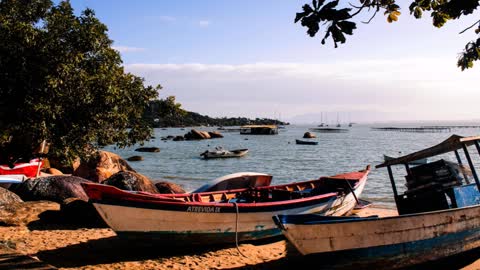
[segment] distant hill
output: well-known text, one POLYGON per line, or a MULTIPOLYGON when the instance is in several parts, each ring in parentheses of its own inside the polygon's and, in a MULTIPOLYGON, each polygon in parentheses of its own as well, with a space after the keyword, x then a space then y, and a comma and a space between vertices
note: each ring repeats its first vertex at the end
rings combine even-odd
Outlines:
POLYGON ((155 128, 162 127, 174 127, 197 126, 238 126, 250 124, 266 124, 289 125, 289 123, 284 122, 273 119, 263 118, 250 119, 245 117, 229 117, 216 118, 194 112, 187 111, 181 108, 181 105, 174 100, 176 99, 172 96, 165 99, 152 101, 143 116, 144 121, 151 126, 155 128))
POLYGON ((175 118, 157 118, 151 123, 153 127, 173 127, 196 126, 239 126, 251 124, 266 124, 285 125, 289 125, 289 123, 284 122, 272 119, 265 118, 261 118, 251 119, 244 117, 229 117, 215 118, 200 114, 195 112, 191 112, 187 111, 185 115, 175 118))

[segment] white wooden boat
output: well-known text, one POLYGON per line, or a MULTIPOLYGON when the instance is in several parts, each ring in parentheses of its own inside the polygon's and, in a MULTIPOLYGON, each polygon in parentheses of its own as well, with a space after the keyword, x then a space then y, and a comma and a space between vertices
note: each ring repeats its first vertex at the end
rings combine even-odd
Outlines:
POLYGON ((412 266, 454 255, 480 247, 480 183, 468 150, 468 146, 474 146, 480 155, 479 137, 463 137, 454 135, 436 146, 385 162, 375 167, 387 167, 399 215, 390 217, 328 217, 316 215, 280 215, 273 218, 288 240, 303 254, 314 258, 318 262, 325 261, 324 267, 356 267, 363 266, 369 269, 393 269, 412 266), (473 180, 455 170, 444 159, 426 164, 409 168, 410 161, 453 153, 459 164, 463 163, 457 150, 463 150, 473 175, 473 180), (391 167, 399 164, 406 164, 408 189, 402 194, 398 194, 391 167))
POLYGON ((341 174, 317 179, 286 184, 210 192, 178 194, 154 194, 142 192, 130 192, 120 190, 112 186, 90 183, 82 184, 91 202, 108 225, 121 237, 131 238, 136 240, 143 239, 150 241, 158 240, 169 245, 186 245, 199 244, 203 245, 232 243, 244 241, 262 239, 282 235, 272 219, 273 215, 288 214, 317 213, 324 215, 341 216, 350 212, 356 206, 356 199, 363 191, 370 169, 369 165, 365 170, 341 174))

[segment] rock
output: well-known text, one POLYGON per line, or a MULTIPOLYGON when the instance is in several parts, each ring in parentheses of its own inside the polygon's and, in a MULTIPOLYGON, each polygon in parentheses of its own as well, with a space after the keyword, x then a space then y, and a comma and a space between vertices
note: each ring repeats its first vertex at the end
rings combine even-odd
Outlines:
POLYGON ((60 207, 60 213, 64 222, 77 225, 78 226, 102 228, 109 227, 104 221, 95 208, 92 204, 77 198, 66 198, 62 203, 60 207))
POLYGON ((26 225, 32 222, 39 220, 41 214, 47 211, 57 211, 60 209, 60 205, 57 203, 49 201, 31 201, 27 202, 16 202, 4 205, 5 206, 0 207, 0 224, 9 226, 13 226, 26 225))
POLYGON ((109 178, 102 182, 104 184, 111 185, 123 190, 136 191, 141 191, 153 193, 158 193, 157 189, 151 180, 144 176, 135 172, 125 171, 123 172, 119 172, 113 175, 109 178))
POLYGON ((222 138, 224 137, 220 132, 216 131, 211 131, 207 133, 209 134, 211 138, 222 138))
POLYGON ((9 189, 10 190, 18 195, 25 201, 49 200, 54 202, 61 203, 68 198, 73 197, 88 201, 88 198, 84 190, 79 184, 91 181, 75 176, 64 176, 52 176, 26 180, 19 184, 12 185, 9 189))
POLYGON ((155 185, 159 193, 164 194, 177 194, 186 193, 186 191, 180 186, 174 183, 162 181, 158 182, 156 182, 155 185))
POLYGON ((185 139, 188 140, 198 140, 209 139, 211 138, 207 131, 200 131, 195 129, 191 129, 191 131, 184 135, 185 139))
POLYGON ((135 149, 135 151, 144 152, 160 152, 160 148, 156 147, 143 147, 135 149))
POLYGON ((129 161, 141 161, 145 159, 141 156, 132 156, 126 159, 129 161))
POLYGON ((316 135, 313 133, 309 132, 305 132, 303 136, 303 138, 316 138, 316 135))
POLYGON ((184 136, 177 136, 172 139, 174 141, 184 141, 185 140, 184 136))
POLYGON ((60 170, 53 168, 47 168, 45 171, 45 173, 47 173, 51 175, 63 175, 63 174, 60 170))
POLYGON ((135 170, 124 160, 119 156, 113 153, 105 151, 99 151, 97 157, 93 158, 88 162, 80 162, 74 166, 74 171, 72 175, 77 176, 96 182, 101 182, 108 178, 114 174, 121 171, 130 171, 135 172, 135 170))
POLYGON ((14 203, 23 202, 23 200, 16 194, 12 192, 7 189, 0 187, 0 206, 7 204, 14 203))

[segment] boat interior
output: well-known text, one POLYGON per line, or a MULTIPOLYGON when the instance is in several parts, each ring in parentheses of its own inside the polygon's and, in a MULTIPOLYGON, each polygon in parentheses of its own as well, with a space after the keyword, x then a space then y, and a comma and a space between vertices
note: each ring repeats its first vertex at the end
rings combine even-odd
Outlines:
POLYGON ((250 203, 283 201, 287 200, 298 199, 321 195, 330 196, 336 196, 349 193, 359 183, 359 179, 345 179, 330 177, 323 177, 318 180, 313 180, 282 185, 270 186, 262 186, 249 188, 209 192, 186 194, 161 194, 172 198, 182 200, 186 202, 206 202, 229 203, 235 202, 242 203, 250 203))

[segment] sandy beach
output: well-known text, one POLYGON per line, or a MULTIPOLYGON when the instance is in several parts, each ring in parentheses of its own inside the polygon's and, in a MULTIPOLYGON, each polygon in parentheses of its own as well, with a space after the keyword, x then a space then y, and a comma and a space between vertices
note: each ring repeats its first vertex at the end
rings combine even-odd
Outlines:
MULTIPOLYGON (((180 270, 187 269, 292 269, 299 266, 306 270, 313 262, 318 266, 314 269, 323 269, 320 262, 303 261, 302 257, 292 246, 282 239, 272 239, 267 242, 245 243, 239 245, 238 250, 235 245, 231 246, 172 248, 167 245, 153 246, 148 243, 138 243, 130 242, 117 238, 114 232, 107 228, 83 228, 69 224, 55 224, 42 218, 42 213, 46 211, 55 212, 56 203, 45 202, 35 209, 31 205, 19 208, 14 212, 17 219, 9 222, 15 226, 0 226, 0 269, 49 269, 42 265, 35 265, 30 263, 28 267, 23 267, 16 256, 23 254, 59 269, 176 269, 180 270)), ((361 211, 357 215, 366 216, 374 214, 383 215, 395 215, 395 210, 371 207, 361 211)), ((462 269, 467 270, 480 269, 480 262, 476 261, 467 265, 462 269)), ((0 213, 3 219, 7 218, 4 210, 0 213)), ((478 258, 476 253, 467 259, 478 258)), ((461 269, 454 265, 448 269, 461 269)))

